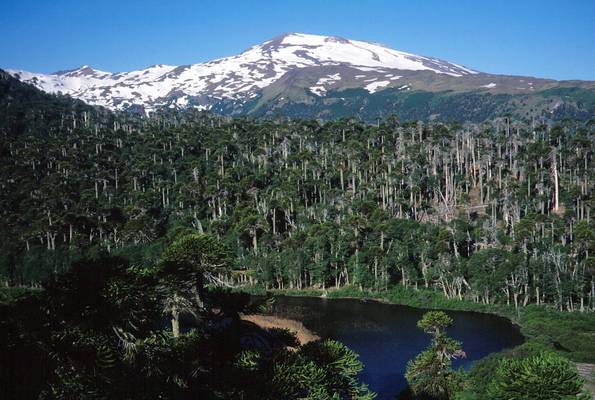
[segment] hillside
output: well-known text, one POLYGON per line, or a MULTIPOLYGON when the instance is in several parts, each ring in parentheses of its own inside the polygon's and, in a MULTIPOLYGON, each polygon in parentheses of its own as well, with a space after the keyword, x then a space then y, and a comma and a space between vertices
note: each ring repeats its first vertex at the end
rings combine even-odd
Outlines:
MULTIPOLYGON (((316 121, 227 119, 199 112, 161 114, 151 117, 103 114, 101 110, 75 109, 78 103, 37 93, 37 97, 44 105, 30 110, 44 110, 56 101, 70 106, 41 114, 45 120, 23 120, 22 135, 5 132, 0 153, 3 167, 0 199, 3 252, 0 274, 10 283, 35 282, 67 268, 73 259, 101 250, 125 254, 141 265, 151 265, 178 225, 211 232, 224 240, 238 257, 234 281, 258 283, 274 288, 298 288, 355 285, 365 289, 393 285, 434 287, 453 299, 465 297, 488 303, 501 302, 512 304, 550 303, 561 309, 593 308, 589 251, 592 246, 590 214, 593 200, 593 124, 528 125, 503 118, 480 124, 405 123, 392 118, 372 126, 345 119, 321 125, 316 121), (508 266, 503 270, 484 268, 495 263, 508 266)), ((12 110, 20 110, 4 95, 1 106, 13 121, 12 110)), ((17 92, 35 94, 30 88, 11 82, 17 92)))

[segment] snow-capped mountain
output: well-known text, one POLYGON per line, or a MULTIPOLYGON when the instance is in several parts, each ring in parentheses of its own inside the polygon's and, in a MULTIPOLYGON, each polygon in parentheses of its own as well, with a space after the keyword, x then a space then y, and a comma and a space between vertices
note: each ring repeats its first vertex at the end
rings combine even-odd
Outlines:
POLYGON ((488 74, 435 58, 416 55, 391 49, 380 44, 331 36, 292 33, 285 34, 250 48, 238 55, 203 63, 179 66, 155 65, 142 70, 117 73, 100 71, 86 65, 77 69, 45 74, 14 70, 6 70, 13 76, 46 92, 67 94, 90 104, 103 106, 113 110, 143 111, 147 114, 162 107, 208 109, 225 115, 248 114, 255 116, 279 115, 327 119, 350 116, 373 119, 392 114, 408 118, 435 118, 480 120, 505 113, 523 115, 588 115, 584 99, 591 98, 572 89, 595 91, 595 81, 559 81, 527 77, 488 74))
POLYGON ((364 88, 372 93, 387 87, 401 87, 405 85, 399 82, 403 71, 424 71, 446 76, 459 77, 476 74, 477 72, 459 65, 434 58, 420 56, 391 49, 379 44, 336 37, 294 33, 283 35, 253 47, 238 55, 197 64, 179 66, 155 65, 142 70, 118 73, 100 71, 86 65, 74 70, 62 71, 51 74, 42 74, 8 69, 10 74, 47 92, 68 94, 91 104, 100 105, 112 109, 125 109, 134 105, 143 106, 147 112, 159 106, 208 108, 222 100, 246 101, 257 96, 265 88, 278 81, 289 72, 304 68, 313 73, 309 90, 314 95, 323 96, 329 88, 335 88, 350 82, 347 86, 364 88), (330 66, 344 68, 342 72, 316 74, 316 67, 326 67, 330 66))

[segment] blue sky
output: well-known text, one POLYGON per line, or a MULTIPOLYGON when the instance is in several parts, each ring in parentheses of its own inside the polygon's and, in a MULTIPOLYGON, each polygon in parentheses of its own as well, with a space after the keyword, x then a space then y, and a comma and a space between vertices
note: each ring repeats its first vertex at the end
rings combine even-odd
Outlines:
POLYGON ((415 1, 383 0, 374 1, 336 0, 265 1, 255 0, 236 1, 188 0, 171 1, 53 0, 2 0, 0 8, 0 67, 23 69, 38 72, 51 72, 87 64, 106 71, 127 71, 155 64, 189 64, 235 54, 284 32, 298 32, 330 35, 380 42, 396 49, 441 58, 485 72, 535 76, 559 79, 595 79, 595 0, 491 0, 440 0, 415 1))

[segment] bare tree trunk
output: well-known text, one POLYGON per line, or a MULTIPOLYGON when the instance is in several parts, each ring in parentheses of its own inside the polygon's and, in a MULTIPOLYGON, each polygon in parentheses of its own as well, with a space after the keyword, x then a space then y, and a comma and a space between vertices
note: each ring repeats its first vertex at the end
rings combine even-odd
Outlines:
POLYGON ((171 313, 171 319, 172 333, 174 337, 174 338, 178 338, 180 334, 179 321, 179 313, 178 308, 176 303, 177 303, 178 298, 177 294, 174 294, 173 303, 171 313))
POLYGON ((559 191, 558 178, 556 152, 554 149, 551 156, 552 158, 552 172, 554 184, 554 203, 553 212, 558 214, 559 210, 559 191))
POLYGON ((196 304, 199 310, 202 310, 204 307, 204 277, 202 273, 197 276, 194 288, 193 287, 193 292, 195 299, 196 304))

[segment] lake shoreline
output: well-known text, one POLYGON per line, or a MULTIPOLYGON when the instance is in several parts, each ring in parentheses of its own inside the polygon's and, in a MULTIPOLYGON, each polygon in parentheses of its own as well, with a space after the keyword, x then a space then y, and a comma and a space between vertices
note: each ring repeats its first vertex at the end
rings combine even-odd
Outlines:
MULTIPOLYGON (((255 287, 248 288, 237 288, 234 290, 254 295, 258 295, 262 296, 268 293, 276 295, 295 297, 339 299, 351 299, 355 300, 377 302, 383 304, 405 306, 423 310, 431 310, 454 311, 491 315, 503 318, 507 320, 522 331, 523 325, 513 307, 497 304, 492 304, 488 305, 484 304, 471 302, 466 300, 449 299, 445 302, 431 302, 426 303, 413 301, 397 301, 387 297, 387 293, 370 291, 363 291, 355 294, 351 289, 347 294, 345 288, 325 290, 317 289, 306 289, 302 290, 290 289, 279 289, 267 290, 255 287)), ((414 289, 406 289, 414 294, 422 291, 414 291, 414 289)), ((528 337, 523 332, 524 338, 528 337)))
MULTIPOLYGON (((278 317, 300 321, 308 328, 321 337, 339 341, 357 354, 364 367, 361 378, 376 393, 382 394, 379 399, 391 399, 406 388, 405 371, 407 363, 414 358, 428 346, 431 339, 416 326, 426 311, 422 309, 405 305, 398 305, 373 299, 324 297, 318 296, 285 296, 279 292, 274 301, 266 301, 270 308, 267 313, 278 317)), ((468 369, 476 362, 491 354, 515 347, 524 340, 518 328, 505 319, 497 316, 453 310, 450 314, 454 322, 448 334, 465 344, 468 357, 456 361, 454 367, 468 369)), ((263 296, 254 296, 253 301, 257 304, 263 301, 263 296)))
POLYGON ((322 338, 316 334, 311 330, 305 327, 301 321, 295 319, 281 318, 273 315, 259 314, 242 314, 240 318, 243 321, 247 321, 252 323, 263 329, 269 329, 273 328, 280 329, 285 329, 294 333, 301 346, 311 342, 322 338))
POLYGON ((427 310, 462 311, 496 316, 506 319, 518 329, 524 338, 526 343, 534 342, 543 344, 552 351, 557 352, 575 362, 595 363, 595 344, 586 345, 595 333, 595 312, 561 311, 542 305, 528 305, 515 310, 513 305, 499 304, 484 304, 472 302, 468 300, 448 299, 440 292, 422 288, 416 289, 396 286, 386 291, 380 292, 366 290, 362 291, 353 287, 334 288, 325 290, 317 289, 303 289, 267 290, 257 287, 241 287, 233 290, 255 295, 264 295, 268 294, 301 297, 309 297, 335 299, 342 298, 363 300, 410 307, 427 310))
MULTIPOLYGON (((544 338, 548 342, 547 346, 550 350, 558 353, 575 362, 577 366, 584 365, 595 365, 595 351, 588 349, 583 349, 580 343, 569 341, 570 337, 579 338, 585 335, 589 336, 593 333, 584 325, 584 321, 591 321, 586 325, 593 325, 593 313, 563 312, 544 306, 531 305, 514 310, 514 307, 501 304, 485 304, 475 303, 467 300, 447 299, 439 292, 429 292, 424 289, 416 290, 412 288, 394 288, 385 292, 363 291, 353 288, 345 288, 325 290, 317 289, 291 290, 265 290, 261 288, 238 288, 237 290, 255 295, 264 295, 268 293, 281 296, 295 297, 360 300, 360 301, 408 307, 425 310, 438 310, 475 313, 494 316, 505 319, 518 329, 523 338, 522 344, 493 353, 490 357, 517 357, 516 353, 522 353, 536 345, 540 346, 544 345, 544 338)), ((595 385, 592 380, 584 377, 586 382, 585 387, 595 394, 595 385)))

